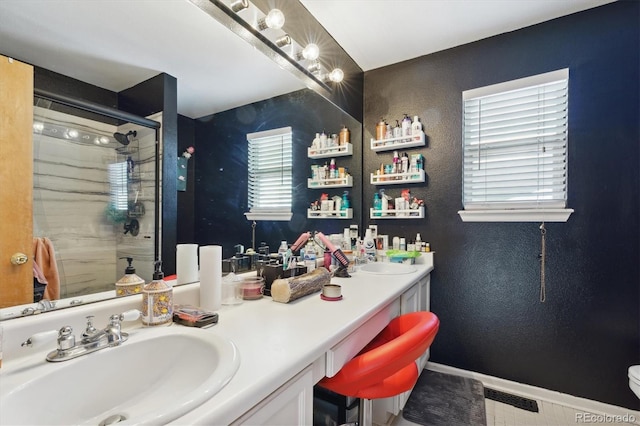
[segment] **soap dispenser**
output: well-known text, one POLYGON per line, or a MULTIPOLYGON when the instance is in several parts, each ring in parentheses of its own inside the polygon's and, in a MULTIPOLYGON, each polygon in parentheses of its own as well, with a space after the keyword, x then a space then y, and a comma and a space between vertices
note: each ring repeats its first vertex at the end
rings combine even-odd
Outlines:
POLYGON ((172 316, 173 312, 173 289, 163 280, 164 275, 161 269, 162 261, 155 261, 155 270, 153 276, 153 281, 143 287, 142 322, 144 326, 152 326, 171 325, 173 320, 172 316))
POLYGON ((124 257, 120 259, 127 259, 128 265, 125 270, 125 275, 115 283, 116 291, 116 297, 120 297, 129 295, 140 294, 145 284, 144 280, 136 274, 136 270, 132 265, 133 257, 124 257))

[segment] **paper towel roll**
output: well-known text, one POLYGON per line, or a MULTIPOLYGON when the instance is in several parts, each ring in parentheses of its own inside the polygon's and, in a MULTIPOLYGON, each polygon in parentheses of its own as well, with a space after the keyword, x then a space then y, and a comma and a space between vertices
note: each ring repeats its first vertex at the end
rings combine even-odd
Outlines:
POLYGON ((200 307, 209 310, 217 310, 221 308, 222 270, 222 246, 203 246, 199 248, 200 268, 200 307))
POLYGON ((176 246, 176 262, 177 284, 192 283, 198 281, 198 244, 180 244, 176 246))

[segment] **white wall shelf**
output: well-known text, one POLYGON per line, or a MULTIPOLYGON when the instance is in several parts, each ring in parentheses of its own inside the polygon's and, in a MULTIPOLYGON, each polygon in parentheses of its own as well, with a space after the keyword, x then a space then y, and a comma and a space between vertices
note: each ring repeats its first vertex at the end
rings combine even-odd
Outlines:
POLYGON ((375 210, 372 208, 370 208, 370 219, 419 219, 424 218, 424 206, 419 206, 419 209, 397 210, 393 209, 381 210, 375 210))
POLYGON ((353 219, 353 209, 349 208, 345 210, 315 210, 307 209, 307 219, 353 219))
POLYGON ((400 137, 378 140, 371 138, 371 151, 388 151, 421 146, 425 146, 425 134, 421 131, 419 135, 404 136, 400 137))
POLYGON ((400 173, 379 175, 371 173, 370 178, 370 183, 374 185, 392 185, 414 183, 420 183, 425 182, 425 173, 423 169, 421 169, 417 172, 400 173))
POLYGON ((336 188, 343 187, 353 187, 353 177, 350 175, 343 178, 325 179, 316 180, 309 178, 307 180, 307 188, 314 189, 336 188))
POLYGON ((308 157, 313 159, 333 157, 348 156, 353 155, 353 145, 350 143, 348 143, 343 145, 333 146, 325 148, 316 148, 308 147, 308 157))

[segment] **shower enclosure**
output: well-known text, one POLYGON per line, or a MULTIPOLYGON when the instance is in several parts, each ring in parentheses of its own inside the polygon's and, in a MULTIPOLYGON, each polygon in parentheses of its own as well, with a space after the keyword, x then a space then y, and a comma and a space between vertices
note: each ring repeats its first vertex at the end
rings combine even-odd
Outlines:
POLYGON ((33 234, 34 238, 48 238, 53 245, 60 283, 60 298, 78 298, 90 294, 114 290, 114 284, 124 273, 127 257, 132 257, 136 273, 147 281, 151 280, 156 253, 156 216, 156 133, 155 129, 60 105, 52 101, 35 97, 33 139, 34 147, 33 234))

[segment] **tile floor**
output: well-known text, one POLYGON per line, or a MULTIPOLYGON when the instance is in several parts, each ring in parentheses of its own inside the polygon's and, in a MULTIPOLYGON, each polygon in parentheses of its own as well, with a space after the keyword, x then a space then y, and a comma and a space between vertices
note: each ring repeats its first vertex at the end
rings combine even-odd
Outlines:
MULTIPOLYGON (((544 401, 538 401, 539 412, 535 413, 517 408, 510 405, 486 399, 487 426, 568 426, 586 424, 597 425, 620 426, 626 426, 633 423, 625 423, 615 422, 615 418, 598 418, 597 416, 560 405, 544 401)), ((406 420, 400 415, 392 421, 391 426, 417 426, 419 425, 406 420)), ((466 425, 448 425, 451 426, 468 426, 466 425)))

